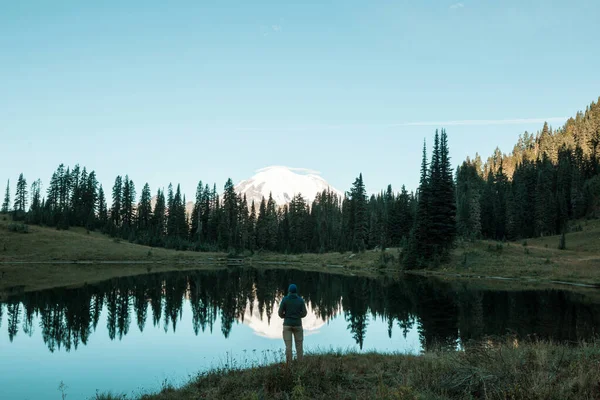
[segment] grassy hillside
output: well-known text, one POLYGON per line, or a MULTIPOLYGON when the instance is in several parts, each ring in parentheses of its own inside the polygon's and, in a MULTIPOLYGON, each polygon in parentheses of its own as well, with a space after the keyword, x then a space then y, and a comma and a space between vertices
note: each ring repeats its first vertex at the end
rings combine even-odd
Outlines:
MULTIPOLYGON (((519 343, 513 339, 497 342, 490 341, 469 346, 464 351, 430 351, 421 355, 349 354, 325 354, 308 356, 304 361, 287 368, 282 363, 266 366, 231 366, 201 374, 181 389, 166 387, 158 394, 141 396, 141 400, 238 399, 402 399, 408 400, 433 399, 596 399, 600 397, 600 370, 597 366, 600 361, 600 345, 596 343, 582 344, 575 348, 546 342, 519 343)), ((104 395, 95 399, 122 399, 127 397, 104 395)))
POLYGON ((438 271, 478 276, 495 276, 525 278, 596 284, 600 284, 600 220, 591 220, 578 222, 583 231, 567 233, 566 238, 566 250, 558 250, 560 236, 555 236, 504 243, 489 241, 479 241, 472 243, 460 243, 454 252, 452 262, 448 265, 437 269, 438 271))
MULTIPOLYGON (((0 215, 0 293, 8 288, 19 290, 34 290, 56 286, 75 285, 108 279, 112 277, 187 268, 216 268, 215 263, 226 260, 226 254, 186 252, 149 247, 116 240, 97 232, 89 232, 81 228, 75 228, 65 231, 36 226, 28 226, 28 233, 13 232, 10 228, 12 222, 9 216, 0 215)), ((600 220, 581 221, 582 231, 566 234, 566 250, 558 250, 559 236, 504 243, 487 241, 465 242, 459 243, 449 264, 416 272, 468 277, 487 277, 491 276, 538 280, 546 282, 553 281, 600 284, 600 220)), ((245 263, 255 266, 277 266, 281 268, 299 268, 349 274, 365 274, 396 273, 400 267, 400 249, 389 249, 384 253, 378 250, 360 253, 292 254, 259 253, 246 257, 245 263)))

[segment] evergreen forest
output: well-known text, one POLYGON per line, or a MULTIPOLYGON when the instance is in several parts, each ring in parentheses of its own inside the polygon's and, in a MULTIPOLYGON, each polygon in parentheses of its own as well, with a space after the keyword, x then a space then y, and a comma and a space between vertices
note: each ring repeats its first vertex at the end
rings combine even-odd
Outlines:
POLYGON ((186 200, 179 185, 171 185, 154 193, 146 182, 138 195, 135 183, 128 175, 117 176, 111 189, 99 184, 96 173, 78 165, 71 167, 60 164, 53 173, 45 192, 39 179, 29 185, 22 173, 17 179, 14 197, 8 180, 0 212, 11 213, 14 220, 62 229, 82 227, 135 243, 156 247, 195 251, 226 251, 233 254, 262 251, 289 253, 349 251, 355 252, 393 247, 402 248, 404 268, 414 268, 446 261, 457 240, 513 240, 566 233, 575 226, 570 220, 599 217, 600 210, 600 104, 593 102, 555 131, 546 124, 536 133, 523 132, 510 153, 504 153, 498 148, 484 161, 480 155, 467 159, 455 170, 451 163, 449 138, 445 130, 436 131, 432 141, 424 144, 419 186, 416 192, 409 192, 403 185, 398 192, 390 185, 377 194, 367 195, 362 174, 358 175, 343 198, 330 191, 319 193, 310 205, 301 194, 296 194, 289 204, 279 208, 271 196, 257 204, 236 193, 232 180, 228 179, 222 191, 202 181, 198 182, 193 210, 189 215, 186 211, 186 200))

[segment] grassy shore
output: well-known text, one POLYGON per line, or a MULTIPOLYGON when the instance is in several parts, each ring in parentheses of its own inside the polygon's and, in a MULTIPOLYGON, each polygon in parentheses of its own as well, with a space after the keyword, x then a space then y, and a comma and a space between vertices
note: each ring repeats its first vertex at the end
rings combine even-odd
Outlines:
MULTIPOLYGON (((181 269, 216 268, 226 260, 226 254, 176 251, 133 244, 80 228, 75 228, 65 231, 36 226, 28 226, 29 233, 12 232, 8 228, 12 222, 9 215, 0 215, 0 293, 7 288, 20 288, 27 291, 59 286, 75 285, 94 282, 121 276, 181 269)), ((582 231, 567 234, 566 250, 558 250, 559 236, 504 243, 488 241, 459 242, 448 264, 412 272, 469 278, 488 277, 502 277, 546 283, 556 281, 598 285, 600 281, 600 220, 580 221, 582 231)), ((268 253, 256 253, 245 258, 245 263, 256 267, 299 268, 311 270, 326 270, 333 273, 374 275, 397 272, 400 268, 400 249, 386 249, 385 255, 380 251, 368 251, 356 254, 350 253, 303 254, 291 255, 268 253)))
MULTIPOLYGON (((140 400, 244 399, 454 399, 579 399, 600 399, 600 343, 582 343, 578 346, 568 346, 546 342, 519 343, 514 339, 504 339, 499 341, 488 341, 467 346, 464 351, 448 351, 436 350, 417 355, 335 353, 310 355, 302 362, 287 368, 281 363, 265 366, 252 366, 245 368, 228 367, 203 373, 181 388, 165 387, 160 393, 143 395, 140 400)), ((127 397, 104 395, 96 399, 122 399, 127 397)))

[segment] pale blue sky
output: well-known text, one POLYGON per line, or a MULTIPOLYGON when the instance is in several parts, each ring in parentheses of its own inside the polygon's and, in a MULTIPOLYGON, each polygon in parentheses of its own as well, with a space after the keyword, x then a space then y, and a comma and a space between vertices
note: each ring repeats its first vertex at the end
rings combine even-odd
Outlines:
POLYGON ((539 130, 545 118, 557 127, 600 95, 600 53, 596 42, 600 8, 599 1, 303 1, 296 4, 286 1, 49 1, 0 1, 0 134, 1 140, 0 187, 23 171, 29 182, 41 177, 45 187, 59 163, 84 165, 95 170, 107 190, 117 174, 129 174, 139 190, 148 181, 154 194, 157 187, 180 182, 189 198, 199 179, 222 187, 228 176, 237 182, 253 175, 254 170, 274 164, 318 170, 335 187, 346 191, 360 171, 370 192, 392 183, 397 190, 403 182, 412 190, 417 184, 422 139, 432 137, 435 128, 446 127, 454 163, 478 151, 487 157, 497 145, 508 152, 521 132, 539 130))

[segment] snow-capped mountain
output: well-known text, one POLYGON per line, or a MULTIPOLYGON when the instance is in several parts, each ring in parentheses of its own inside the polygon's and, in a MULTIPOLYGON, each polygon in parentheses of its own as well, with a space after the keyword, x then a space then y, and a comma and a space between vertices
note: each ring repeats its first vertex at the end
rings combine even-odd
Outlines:
POLYGON ((270 192, 277 205, 282 206, 290 202, 296 194, 301 194, 308 204, 312 203, 316 196, 316 194, 328 189, 342 197, 343 193, 329 185, 317 172, 301 168, 291 168, 283 166, 271 166, 256 171, 255 175, 249 179, 242 181, 235 186, 236 192, 240 194, 246 194, 249 206, 253 199, 257 207, 260 203, 262 198, 268 199, 270 192))

